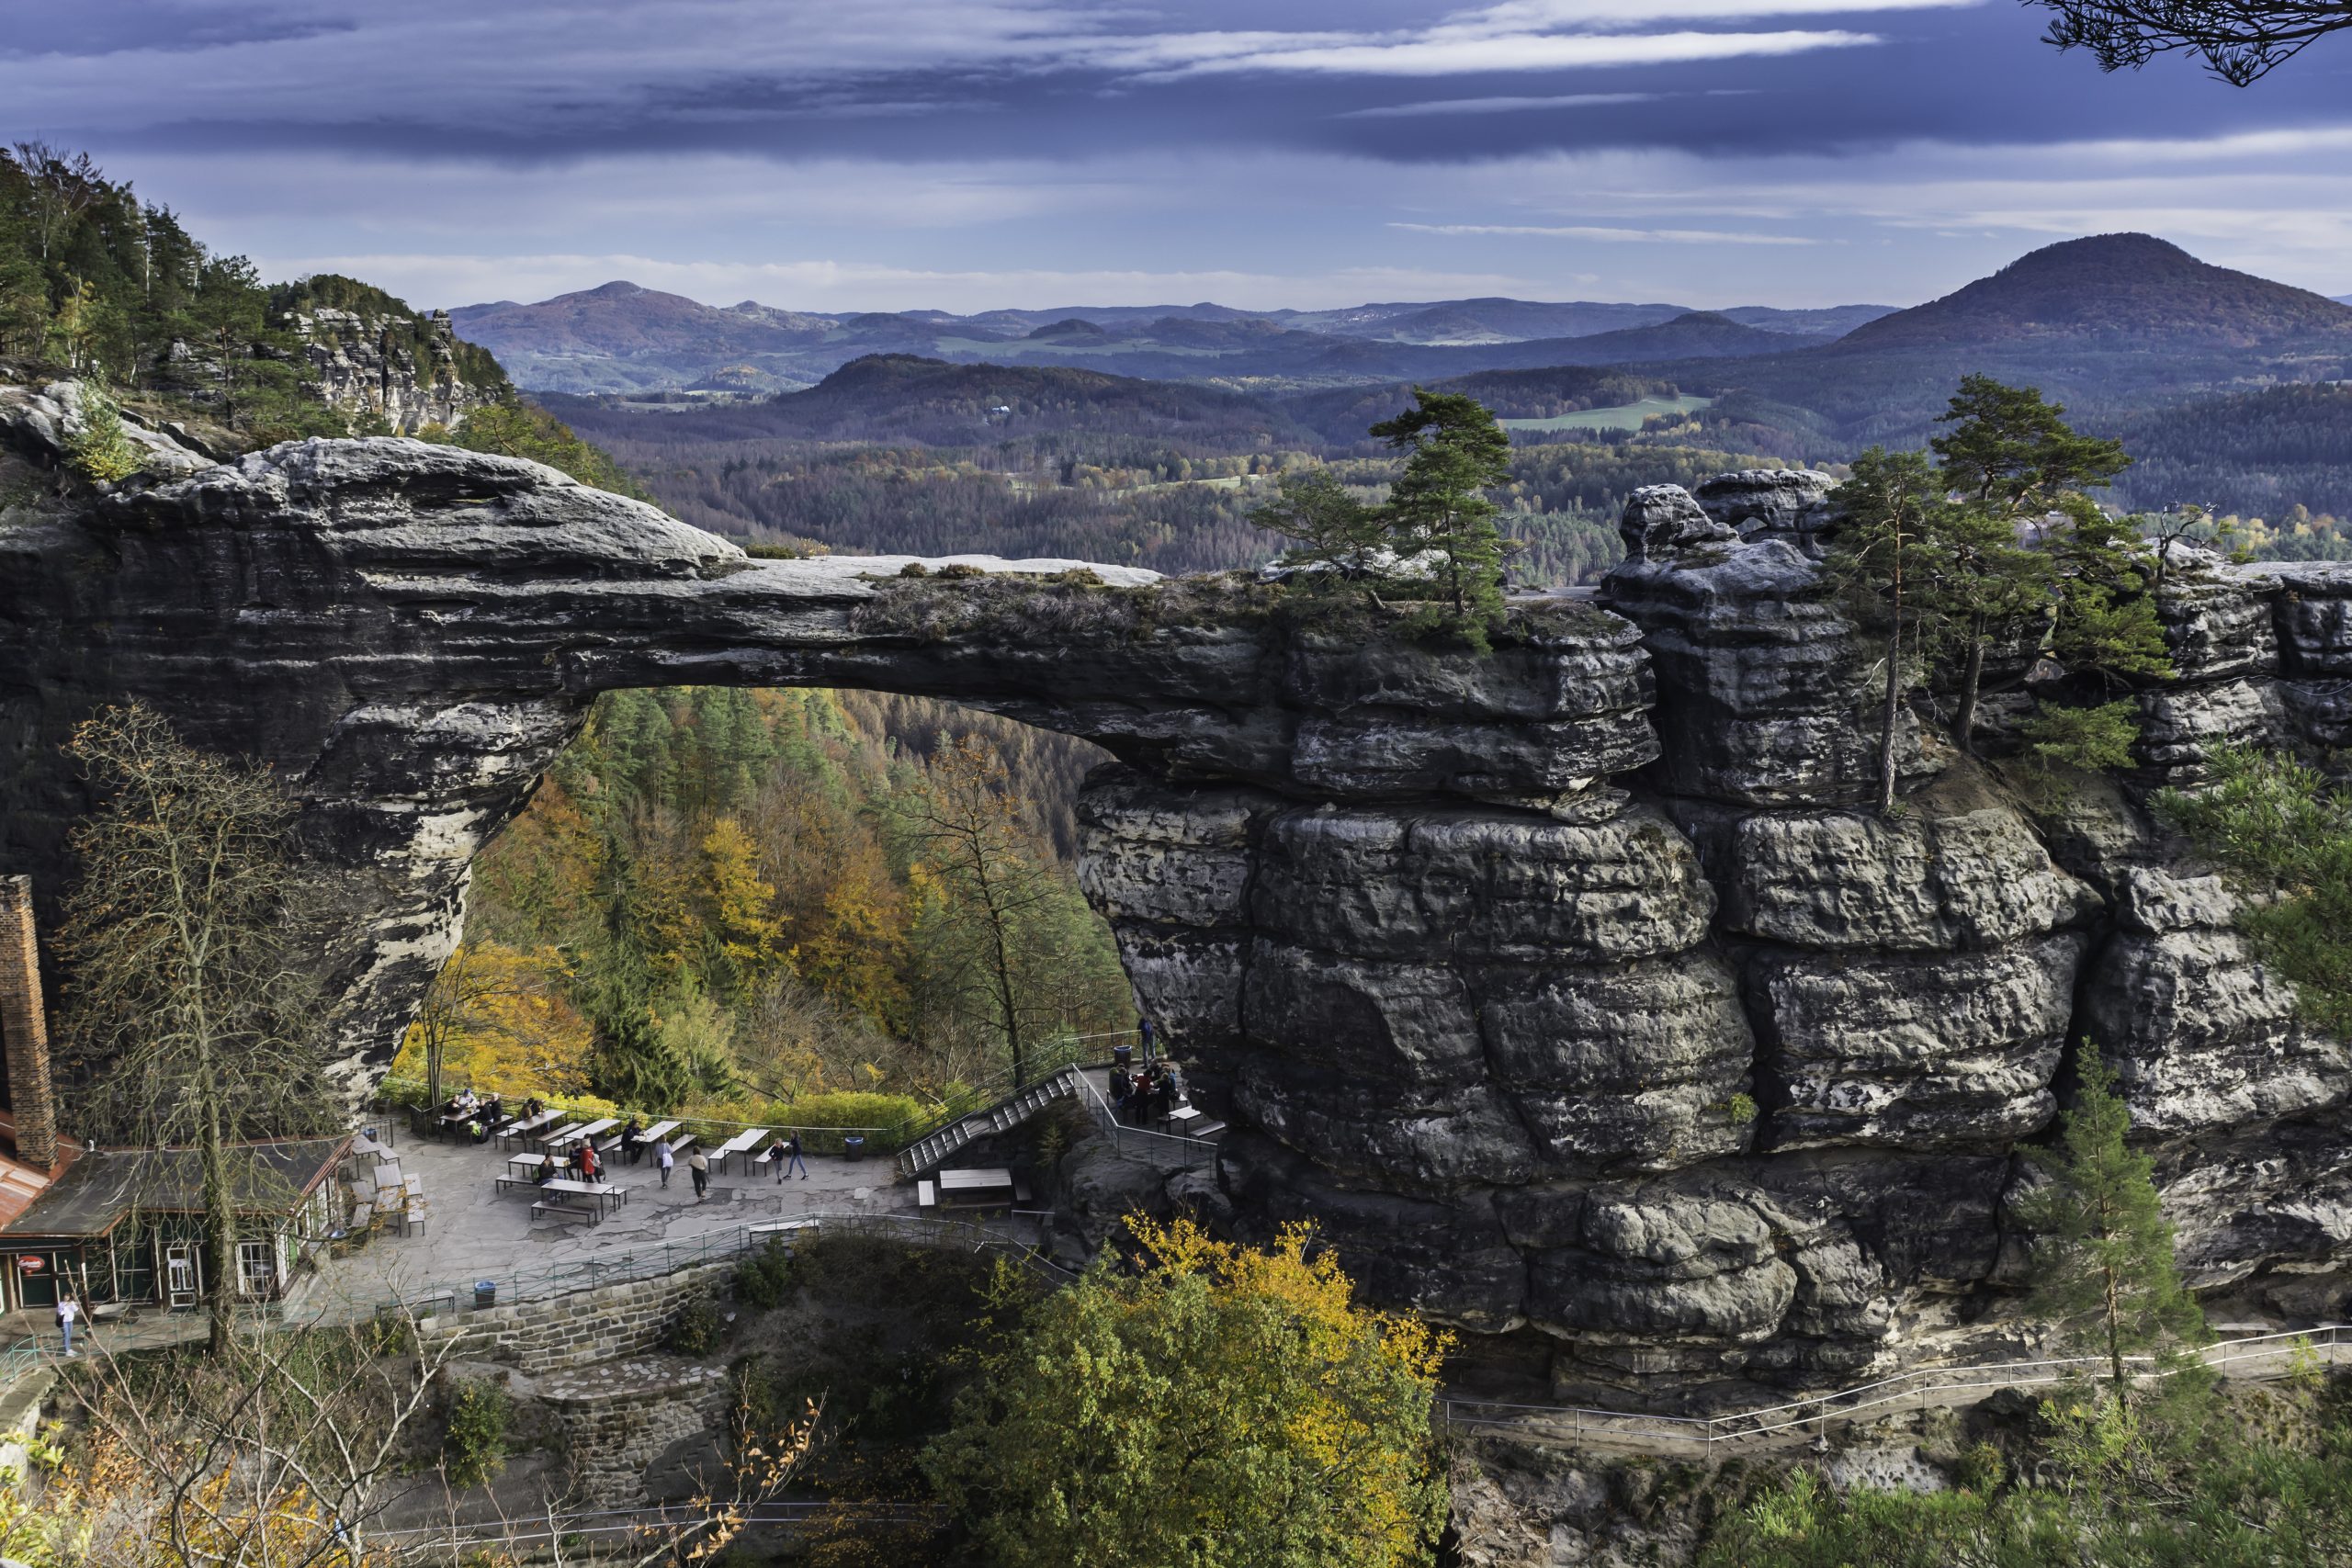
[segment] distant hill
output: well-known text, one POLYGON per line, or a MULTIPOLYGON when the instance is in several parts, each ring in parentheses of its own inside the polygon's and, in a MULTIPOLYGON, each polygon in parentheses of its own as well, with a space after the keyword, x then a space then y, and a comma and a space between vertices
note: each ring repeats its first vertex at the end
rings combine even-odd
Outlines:
POLYGON ((1444 302, 1345 324, 1335 323, 1322 330, 1397 343, 1436 345, 1465 345, 1583 336, 1655 324, 1685 313, 1684 308, 1668 304, 1615 304, 1587 301, 1547 303, 1490 298, 1444 302))
POLYGON ((854 359, 812 388, 761 400, 654 415, 609 411, 583 400, 556 400, 552 404, 581 429, 614 434, 654 422, 665 441, 701 443, 792 441, 969 446, 997 445, 1047 432, 1067 434, 1137 436, 1224 449, 1313 439, 1292 417, 1244 394, 1210 387, 1120 377, 1092 370, 1048 366, 965 365, 905 355, 881 355, 854 359))
POLYGON ((1898 307, 1865 304, 1814 309, 1786 309, 1755 306, 1731 308, 1718 312, 1733 321, 1767 331, 1833 337, 1842 336, 1871 321, 1897 312, 1898 307))
POLYGON ((2204 263, 2177 246, 2144 233, 2098 235, 2044 247, 1942 299, 1862 324, 1840 341, 1840 352, 2053 340, 2120 343, 2142 349, 2165 344, 2241 347, 2278 342, 2297 335, 2352 330, 2352 308, 2305 290, 2204 263))
POLYGON ((1250 312, 1215 304, 991 310, 967 316, 925 310, 888 312, 803 312, 745 301, 724 308, 622 281, 528 305, 508 300, 460 307, 452 313, 458 331, 497 352, 521 386, 572 393, 794 389, 809 386, 852 360, 874 354, 900 354, 952 361, 1083 366, 1133 378, 1186 379, 1217 377, 1308 385, 1457 376, 1484 368, 1774 352, 1837 334, 1883 308, 1861 305, 1806 312, 1750 306, 1708 318, 1713 335, 1685 328, 1654 341, 1624 334, 1666 327, 1694 313, 1670 303, 1543 302, 1501 299, 1371 304, 1335 310, 1250 312), (1765 334, 1745 342, 1733 328, 1765 334))

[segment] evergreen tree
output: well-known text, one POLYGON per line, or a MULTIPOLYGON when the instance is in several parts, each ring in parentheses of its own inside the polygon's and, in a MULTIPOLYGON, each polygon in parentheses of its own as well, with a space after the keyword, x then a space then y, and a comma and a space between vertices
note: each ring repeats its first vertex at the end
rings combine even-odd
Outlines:
POLYGON ((1409 455, 1385 509, 1389 532, 1400 555, 1426 557, 1432 562, 1442 609, 1430 622, 1482 652, 1490 648, 1490 630, 1502 618, 1502 563, 1505 547, 1495 521, 1498 508, 1484 492, 1507 481, 1510 471, 1510 437, 1483 405, 1466 394, 1435 392, 1415 388, 1416 407, 1369 428, 1372 435, 1409 455))
POLYGON ((1328 468, 1284 475, 1278 480, 1278 497, 1250 513, 1250 522, 1295 543, 1283 558, 1288 565, 1328 569, 1340 574, 1363 571, 1389 542, 1389 521, 1379 509, 1359 501, 1328 468))
POLYGON ((1940 547, 1951 505, 1924 452, 1893 452, 1875 446, 1854 461, 1851 476, 1838 491, 1845 515, 1824 568, 1824 577, 1864 626, 1879 628, 1885 638, 1876 806, 1883 814, 1893 810, 1896 780, 1895 743, 1906 682, 1906 637, 1915 643, 1907 657, 1917 660, 1917 644, 1940 601, 1925 591, 1933 584, 1943 562, 1940 547))
POLYGON ((2130 1111, 2092 1043, 2086 1040, 2079 1056, 2079 1085, 2057 1149, 2037 1158, 2051 1180, 2018 1206, 2018 1218, 2038 1235, 2033 1254, 2034 1311, 2063 1327, 2075 1341, 2095 1344, 2107 1359, 2119 1395, 2127 1385, 2125 1356, 2205 1338, 2202 1314, 2180 1280, 2174 1259, 2172 1225, 2162 1215, 2150 1157, 2128 1147, 2130 1111))
POLYGON ((2106 486, 2132 462, 2120 442, 2080 434, 2064 422, 2064 406, 2047 402, 2037 389, 2009 387, 1986 375, 1966 375, 1939 422, 1953 428, 1930 441, 1942 481, 1959 504, 1948 514, 1951 626, 1962 656, 1953 739, 1962 751, 1971 750, 1986 653, 1996 641, 2054 613, 2053 635, 2072 664, 2121 673, 2148 673, 2164 650, 2153 604, 2143 593, 2139 558, 2146 553, 2133 531, 2111 522, 2083 492, 2106 486), (2050 603, 2053 579, 2059 601, 2050 603))

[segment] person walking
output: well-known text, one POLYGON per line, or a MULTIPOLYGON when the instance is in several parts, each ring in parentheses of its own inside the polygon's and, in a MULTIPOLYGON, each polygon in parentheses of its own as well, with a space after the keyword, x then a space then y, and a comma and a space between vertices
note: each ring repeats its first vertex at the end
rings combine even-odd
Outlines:
POLYGON ((70 1359, 75 1355, 73 1346, 73 1329, 79 1312, 78 1304, 70 1292, 61 1289, 55 1311, 62 1343, 62 1354, 70 1359))
POLYGON ((808 1179, 808 1171, 802 1156, 801 1143, 795 1132, 784 1146, 786 1153, 787 1164, 784 1172, 779 1175, 780 1181, 793 1168, 797 1168, 802 1179, 808 1179))
POLYGON ((706 1153, 697 1146, 689 1156, 688 1165, 697 1201, 706 1199, 708 1184, 708 1162, 706 1153))
POLYGON ((661 1186, 664 1188, 668 1186, 672 1171, 674 1166, 674 1155, 666 1140, 656 1143, 657 1156, 661 1186))

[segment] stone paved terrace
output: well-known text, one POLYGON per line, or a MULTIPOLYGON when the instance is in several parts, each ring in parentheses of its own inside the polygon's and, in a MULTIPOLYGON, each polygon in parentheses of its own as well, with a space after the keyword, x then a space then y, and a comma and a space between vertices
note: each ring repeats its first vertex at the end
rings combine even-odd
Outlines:
POLYGON ((346 1303, 356 1306, 454 1289, 470 1295, 475 1280, 498 1280, 502 1301, 556 1273, 574 1273, 587 1285, 594 1263, 674 1246, 682 1268, 699 1251, 743 1226, 813 1212, 914 1213, 914 1189, 896 1184, 888 1156, 808 1156, 808 1177, 778 1183, 768 1167, 729 1159, 724 1173, 714 1165, 708 1197, 697 1202, 683 1156, 664 1189, 650 1153, 639 1165, 607 1167, 607 1179, 628 1190, 628 1201, 599 1224, 533 1223, 528 1192, 496 1190, 493 1179, 510 1173, 499 1145, 425 1139, 399 1126, 393 1149, 405 1172, 420 1176, 430 1215, 422 1232, 403 1237, 389 1228, 350 1256, 324 1260, 288 1307, 292 1316, 346 1303))

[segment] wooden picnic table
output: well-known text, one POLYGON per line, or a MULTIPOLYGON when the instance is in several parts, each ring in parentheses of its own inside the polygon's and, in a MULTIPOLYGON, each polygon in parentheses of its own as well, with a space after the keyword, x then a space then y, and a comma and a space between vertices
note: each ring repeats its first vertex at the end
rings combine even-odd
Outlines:
POLYGON ((936 1177, 939 1198, 943 1206, 988 1206, 1001 1201, 1010 1202, 1015 1195, 1014 1179, 1011 1169, 1001 1168, 976 1168, 943 1170, 936 1177))
POLYGON ((565 1125, 554 1132, 541 1135, 535 1140, 546 1150, 551 1152, 558 1151, 575 1138, 583 1123, 575 1122, 565 1125))
POLYGON ((680 1123, 676 1119, 657 1122, 644 1130, 639 1139, 640 1145, 649 1147, 654 1143, 663 1141, 679 1127, 680 1123))
POLYGON ((769 1134, 770 1130, 763 1128, 752 1128, 741 1133, 715 1151, 714 1161, 722 1165, 729 1156, 747 1156, 769 1134))
POLYGON ((616 1210, 627 1202, 628 1190, 616 1184, 606 1182, 590 1183, 569 1179, 556 1179, 538 1184, 540 1190, 575 1197, 591 1197, 596 1200, 601 1212, 606 1200, 610 1200, 612 1208, 616 1210))
POLYGON ((526 1178, 529 1177, 548 1164, 553 1156, 544 1154, 527 1153, 509 1156, 504 1163, 511 1168, 519 1168, 526 1178))
POLYGON ((562 1112, 553 1110, 547 1110, 530 1117, 517 1117, 497 1131, 502 1142, 525 1140, 539 1129, 561 1119, 562 1112))
POLYGON ((375 1167, 375 1181, 379 1190, 401 1187, 403 1183, 403 1172, 398 1161, 379 1161, 375 1167))
POLYGON ((605 1118, 571 1125, 542 1141, 550 1152, 558 1152, 571 1145, 593 1140, 598 1134, 619 1123, 616 1118, 605 1118))

